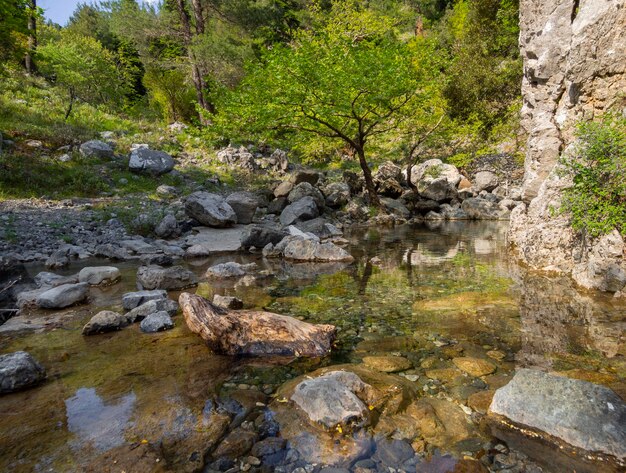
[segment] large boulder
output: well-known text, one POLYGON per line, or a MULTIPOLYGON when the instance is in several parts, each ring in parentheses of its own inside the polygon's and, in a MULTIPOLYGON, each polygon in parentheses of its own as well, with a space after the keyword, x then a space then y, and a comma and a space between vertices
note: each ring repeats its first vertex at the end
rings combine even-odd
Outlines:
POLYGON ((48 309, 57 309, 64 308, 83 301, 88 297, 89 289, 89 285, 86 283, 80 283, 76 284, 66 284, 55 287, 48 290, 39 295, 36 300, 37 307, 48 309))
POLYGON ((98 313, 91 318, 83 328, 82 331, 83 335, 91 335, 120 330, 130 324, 127 317, 119 313, 105 310, 98 313))
POLYGON ((296 186, 301 183, 306 182, 312 185, 316 185, 318 182, 320 177, 320 173, 316 171, 310 170, 301 170, 293 173, 289 180, 294 186, 296 186))
POLYGON ((417 188, 420 196, 426 199, 434 200, 438 202, 453 199, 457 194, 457 186, 461 180, 462 176, 456 167, 450 164, 444 164, 440 159, 431 159, 419 164, 411 169, 411 181, 417 188))
POLYGON ((178 299, 186 322, 191 331, 200 335, 214 352, 230 355, 254 355, 323 356, 329 354, 336 332, 335 326, 330 325, 314 325, 287 316, 259 311, 232 311, 217 307, 207 300, 199 296, 183 292, 178 299))
POLYGON ((350 188, 347 183, 341 182, 335 182, 329 184, 323 189, 323 193, 325 196, 325 204, 329 207, 334 208, 338 208, 348 203, 350 199, 350 188))
POLYGON ((237 223, 237 215, 231 206, 219 195, 200 191, 192 194, 186 199, 185 206, 185 210, 188 215, 204 225, 219 228, 231 226, 237 223))
POLYGON ((122 297, 122 305, 125 310, 131 310, 149 301, 154 300, 159 300, 167 298, 167 292, 164 290, 144 290, 140 291, 125 293, 122 297))
POLYGON ((320 190, 314 187, 308 182, 302 182, 293 188, 288 195, 288 202, 293 203, 307 196, 312 198, 315 202, 319 209, 323 209, 325 201, 324 197, 320 190))
POLYGON ((158 237, 166 239, 174 237, 179 234, 180 230, 178 223, 174 215, 168 214, 163 218, 155 228, 154 232, 158 237))
POLYGON ((104 158, 109 159, 114 157, 114 153, 112 147, 108 144, 102 141, 98 140, 91 140, 81 144, 79 150, 81 155, 86 158, 104 158))
POLYGON ((9 393, 34 386, 44 380, 46 376, 45 370, 38 361, 37 361, 28 353, 21 350, 16 352, 0 355, 0 394, 4 394, 9 393))
POLYGON ((142 266, 138 268, 137 275, 137 283, 144 289, 150 290, 155 289, 162 289, 169 290, 186 288, 197 284, 197 278, 194 273, 186 269, 181 266, 163 267, 156 265, 142 266))
POLYGON ((281 229, 273 227, 257 225, 252 225, 247 228, 242 235, 241 240, 241 244, 242 248, 247 249, 251 247, 259 248, 263 248, 270 243, 275 244, 279 243, 286 235, 285 231, 281 229))
POLYGON ((228 196, 226 200, 227 204, 233 209, 237 217, 237 222, 241 224, 250 224, 259 205, 259 198, 254 194, 250 192, 237 192, 228 196))
POLYGON ((206 277, 212 279, 220 279, 242 277, 251 271, 255 270, 257 266, 255 263, 246 264, 242 264, 234 262, 228 262, 215 265, 208 268, 206 272, 206 277))
POLYGON ((297 222, 308 220, 315 218, 319 215, 319 209, 314 199, 310 196, 306 196, 301 199, 290 204, 283 210, 280 216, 280 223, 285 226, 291 225, 297 222))
POLYGON ((121 278, 121 274, 118 268, 110 266, 102 266, 98 267, 85 267, 81 269, 78 275, 78 282, 84 282, 90 285, 95 286, 103 284, 105 285, 115 283, 121 278))
POLYGON ((489 171, 480 171, 475 174, 472 185, 472 188, 478 193, 484 190, 490 192, 496 188, 499 183, 499 179, 497 175, 493 172, 489 171))
POLYGON ((402 169, 391 161, 387 161, 381 164, 374 175, 374 179, 380 180, 393 179, 400 182, 402 178, 402 169))
POLYGON ((519 369, 509 383, 496 391, 489 409, 489 419, 495 434, 518 448, 524 449, 531 456, 539 456, 538 460, 556 465, 567 464, 567 460, 561 459, 560 455, 572 456, 578 459, 593 458, 596 462, 566 470, 587 471, 618 471, 617 463, 623 468, 626 462, 626 403, 610 389, 589 382, 568 378, 530 369, 519 369), (548 450, 541 445, 549 445, 548 450))
POLYGON ((162 151, 143 148, 139 148, 132 151, 130 155, 129 166, 129 170, 136 173, 155 175, 161 175, 170 172, 174 167, 174 159, 167 153, 162 151))
POLYGON ((476 220, 491 220, 506 219, 511 213, 507 210, 503 210, 498 204, 486 199, 477 197, 475 198, 469 198, 464 200, 461 205, 461 208, 465 213, 469 219, 476 220))
MULTIPOLYGON (((312 239, 295 236, 286 237, 286 243, 281 252, 286 259, 300 261, 319 261, 342 262, 350 262, 355 259, 344 249, 330 242, 321 243, 312 239)), ((281 248, 280 244, 276 247, 281 248)))

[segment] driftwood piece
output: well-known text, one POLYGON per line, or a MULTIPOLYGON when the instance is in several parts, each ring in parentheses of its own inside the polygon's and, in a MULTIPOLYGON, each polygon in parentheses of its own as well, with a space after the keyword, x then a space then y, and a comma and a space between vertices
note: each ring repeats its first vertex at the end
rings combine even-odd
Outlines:
POLYGON ((236 311, 220 308, 202 297, 188 293, 182 293, 178 299, 186 322, 191 331, 200 335, 214 352, 229 355, 250 355, 254 356, 273 355, 304 356, 314 357, 323 356, 329 353, 336 334, 336 328, 332 325, 315 325, 290 317, 263 311, 241 310, 236 311))

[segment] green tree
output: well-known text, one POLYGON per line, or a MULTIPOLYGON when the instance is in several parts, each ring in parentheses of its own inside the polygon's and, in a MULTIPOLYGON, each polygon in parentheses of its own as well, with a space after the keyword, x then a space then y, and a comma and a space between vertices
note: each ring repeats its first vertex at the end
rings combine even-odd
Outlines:
POLYGON ((30 2, 27 0, 0 0, 0 60, 3 64, 9 60, 14 60, 23 56, 26 51, 26 38, 28 34, 28 21, 30 10, 30 2))
POLYGON ((122 78, 111 53, 107 50, 94 38, 79 35, 63 30, 59 40, 50 42, 39 47, 38 52, 41 72, 59 87, 65 89, 68 97, 65 119, 69 117, 76 99, 93 104, 119 103, 119 99, 125 92, 122 78))
POLYGON ((262 63, 251 69, 239 88, 234 91, 225 105, 229 111, 218 118, 223 123, 237 123, 236 133, 256 132, 258 136, 270 136, 291 131, 300 134, 334 140, 346 145, 357 159, 363 174, 370 201, 374 205, 380 205, 373 181, 367 153, 372 141, 397 129, 419 105, 422 93, 409 46, 394 34, 393 19, 359 7, 357 2, 344 2, 336 1, 327 17, 320 15, 315 28, 299 31, 290 45, 274 46, 264 57, 262 63))

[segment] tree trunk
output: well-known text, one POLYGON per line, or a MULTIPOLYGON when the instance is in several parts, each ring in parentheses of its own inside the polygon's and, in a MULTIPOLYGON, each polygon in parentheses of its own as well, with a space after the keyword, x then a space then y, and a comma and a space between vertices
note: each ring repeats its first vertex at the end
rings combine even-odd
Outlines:
POLYGON ((36 0, 29 0, 29 8, 30 10, 28 20, 28 49, 25 58, 25 65, 26 71, 30 74, 34 74, 36 71, 36 67, 34 61, 34 56, 37 46, 36 16, 37 5, 36 0))
POLYGON ((406 177, 408 186, 414 191, 417 192, 417 186, 413 184, 411 179, 412 177, 412 168, 414 167, 414 163, 412 158, 410 158, 406 169, 406 177))
POLYGON ((368 193, 370 204, 378 208, 381 208, 381 203, 375 189, 375 185, 373 179, 371 171, 365 157, 364 149, 361 147, 355 150, 358 156, 360 166, 363 172, 365 183, 366 189, 368 193))
POLYGON ((72 111, 75 98, 74 94, 71 90, 70 92, 70 99, 69 104, 64 117, 64 121, 67 121, 72 111))

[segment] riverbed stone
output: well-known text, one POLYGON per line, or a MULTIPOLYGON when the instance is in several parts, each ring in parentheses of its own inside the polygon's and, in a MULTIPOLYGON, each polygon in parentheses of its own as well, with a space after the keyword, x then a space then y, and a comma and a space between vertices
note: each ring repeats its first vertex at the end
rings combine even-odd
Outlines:
POLYGON ((6 394, 31 387, 39 383, 44 380, 46 376, 46 372, 42 365, 28 353, 24 351, 18 351, 16 352, 0 355, 0 394, 6 394))
POLYGON ((149 315, 158 312, 164 311, 173 317, 178 311, 178 303, 172 299, 162 299, 150 300, 139 306, 134 308, 125 314, 125 316, 130 323, 142 320, 149 315))
POLYGON ((265 225, 251 225, 244 231, 241 237, 241 246, 246 249, 252 247, 259 248, 263 248, 270 243, 274 245, 280 242, 286 235, 286 233, 283 229, 265 225))
POLYGON ((363 358, 363 363, 367 366, 378 371, 389 373, 392 373, 400 371, 404 371, 412 367, 412 363, 406 358, 399 356, 367 356, 363 358))
POLYGON ((242 300, 232 296, 224 296, 216 294, 213 298, 213 304, 219 307, 236 310, 243 309, 244 305, 242 300))
POLYGON ((83 335, 93 335, 106 332, 110 332, 120 330, 130 324, 125 315, 112 311, 105 310, 98 313, 91 318, 83 328, 82 331, 83 335))
POLYGON ((282 212, 280 216, 280 223, 284 226, 291 225, 299 221, 303 221, 313 219, 319 215, 319 210, 314 198, 307 196, 288 205, 282 212))
POLYGON ((88 297, 89 287, 87 283, 79 283, 75 284, 66 284, 55 287, 44 292, 37 297, 36 301, 37 307, 48 309, 57 309, 64 308, 83 301, 88 297))
POLYGON ((251 223, 255 213, 260 204, 259 197, 250 192, 235 192, 227 197, 226 200, 227 204, 233 209, 237 217, 237 222, 240 224, 249 224, 251 223))
MULTIPOLYGON (((519 424, 544 432, 569 444, 589 452, 600 452, 624 461, 626 457, 626 406, 623 400, 608 388, 588 382, 555 375, 532 369, 518 369, 510 383, 496 391, 489 409, 489 414, 499 416, 519 424)), ((495 425, 501 425, 502 421, 497 416, 494 420, 495 425)))
POLYGON ((459 357, 453 358, 452 362, 461 370, 475 377, 479 377, 488 375, 496 371, 496 365, 487 360, 473 357, 459 357))
POLYGON ((139 148, 132 151, 130 155, 129 166, 129 170, 136 173, 152 175, 158 176, 170 172, 174 167, 174 160, 169 154, 163 151, 147 149, 148 148, 139 148))
POLYGON ((202 224, 207 226, 220 228, 232 226, 237 222, 237 215, 231 206, 220 195, 200 191, 192 194, 185 200, 185 210, 188 215, 202 224))
POLYGON ((174 327, 173 321, 168 313, 164 311, 161 311, 150 314, 141 321, 140 326, 141 331, 147 333, 153 333, 168 330, 174 327))
POLYGON ((206 272, 206 277, 213 279, 224 279, 229 278, 242 277, 256 269, 257 265, 254 263, 246 264, 242 264, 234 262, 228 262, 215 265, 208 268, 206 272))
POLYGON ((130 310, 135 308, 147 302, 152 300, 165 299, 167 298, 167 291, 158 289, 156 290, 145 290, 133 292, 125 293, 122 297, 122 305, 125 310, 130 310))
POLYGON ((157 289, 167 289, 165 290, 182 289, 197 284, 197 278, 194 273, 181 266, 162 267, 157 265, 151 265, 149 266, 142 266, 138 268, 137 275, 137 283, 143 288, 148 290, 157 289))
MULTIPOLYGON (((299 261, 325 261, 350 262, 354 259, 347 251, 331 242, 322 243, 307 239, 296 237, 287 237, 287 242, 282 251, 283 256, 287 259, 299 261)), ((280 242, 277 248, 282 248, 280 242)))
POLYGON ((355 373, 344 371, 334 371, 313 379, 303 381, 295 387, 291 400, 295 402, 298 407, 303 410, 311 421, 320 423, 329 428, 339 424, 344 424, 351 420, 362 419, 367 412, 367 407, 355 393, 365 390, 369 387, 355 373))
POLYGON ((113 284, 121 278, 121 273, 118 268, 110 266, 101 266, 99 267, 85 267, 80 270, 78 277, 79 282, 83 282, 92 286, 113 284))

